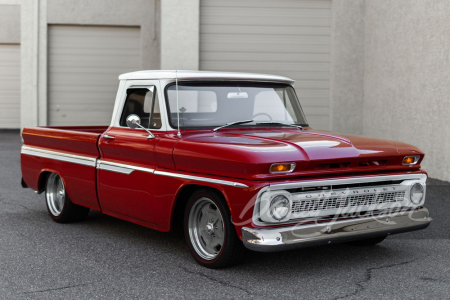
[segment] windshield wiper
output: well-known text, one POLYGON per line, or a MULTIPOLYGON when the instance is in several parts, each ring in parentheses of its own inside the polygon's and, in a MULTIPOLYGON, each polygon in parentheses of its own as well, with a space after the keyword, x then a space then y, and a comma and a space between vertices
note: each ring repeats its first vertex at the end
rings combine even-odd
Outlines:
POLYGON ((261 123, 256 123, 256 125, 265 125, 274 124, 286 126, 293 127, 295 127, 299 129, 302 129, 302 126, 297 124, 289 124, 278 122, 259 122, 261 123))
POLYGON ((215 132, 220 129, 222 128, 229 127, 229 126, 243 124, 253 122, 253 120, 246 120, 242 121, 239 121, 225 124, 225 125, 215 128, 212 130, 215 132))

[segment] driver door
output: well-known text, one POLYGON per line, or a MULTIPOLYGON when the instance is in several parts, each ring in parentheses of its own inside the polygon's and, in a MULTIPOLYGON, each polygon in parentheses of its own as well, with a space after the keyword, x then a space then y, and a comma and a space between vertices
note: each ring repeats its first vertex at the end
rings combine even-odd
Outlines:
POLYGON ((166 132, 161 118, 162 116, 160 108, 159 81, 139 81, 134 86, 132 82, 127 82, 125 95, 123 96, 121 113, 117 112, 116 120, 112 121, 114 126, 104 133, 100 139, 99 146, 102 158, 98 161, 98 191, 99 199, 103 212, 124 219, 132 219, 150 226, 155 225, 154 200, 152 194, 154 178, 153 170, 157 167, 155 152, 155 147, 161 135, 166 132), (139 116, 141 125, 148 129, 154 134, 155 138, 148 138, 149 134, 143 129, 133 129, 126 126, 126 118, 131 114, 139 116))

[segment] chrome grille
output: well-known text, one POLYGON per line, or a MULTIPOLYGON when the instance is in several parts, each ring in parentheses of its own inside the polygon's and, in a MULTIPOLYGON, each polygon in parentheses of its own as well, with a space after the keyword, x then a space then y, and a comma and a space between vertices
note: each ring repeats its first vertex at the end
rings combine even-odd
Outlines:
POLYGON ((405 194, 404 190, 398 192, 374 193, 370 194, 350 196, 316 199, 298 200, 294 200, 292 204, 292 213, 308 212, 315 211, 330 209, 334 209, 350 207, 367 206, 371 205, 387 203, 391 203, 399 201, 403 201, 405 194))

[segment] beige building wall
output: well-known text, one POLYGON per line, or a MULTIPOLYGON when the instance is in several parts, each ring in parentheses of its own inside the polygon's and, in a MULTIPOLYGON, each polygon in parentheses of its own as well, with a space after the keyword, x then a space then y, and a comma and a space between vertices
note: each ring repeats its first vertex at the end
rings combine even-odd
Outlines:
POLYGON ((450 14, 450 0, 379 0, 366 2, 365 28, 364 119, 363 127, 365 135, 396 140, 417 145, 426 155, 422 167, 429 172, 429 176, 450 182, 450 165, 447 161, 450 145, 450 14))
POLYGON ((332 84, 331 99, 333 107, 332 127, 334 131, 359 134, 374 137, 401 141, 417 146, 427 154, 422 165, 430 177, 450 181, 450 164, 442 159, 448 156, 450 129, 450 37, 450 1, 444 0, 333 0, 333 33, 332 84))
POLYGON ((161 69, 168 70, 199 70, 199 37, 200 7, 199 0, 163 0, 161 3, 161 69))
POLYGON ((363 134, 364 77, 364 20, 365 0, 332 0, 332 47, 331 54, 330 87, 331 126, 332 131, 355 134, 363 134))

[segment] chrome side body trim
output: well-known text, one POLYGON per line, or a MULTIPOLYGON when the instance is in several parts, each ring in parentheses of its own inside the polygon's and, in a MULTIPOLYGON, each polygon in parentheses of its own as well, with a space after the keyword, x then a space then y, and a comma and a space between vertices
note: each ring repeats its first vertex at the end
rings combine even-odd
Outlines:
POLYGON ((97 163, 97 169, 99 169, 113 172, 120 173, 128 175, 132 173, 136 170, 149 173, 154 173, 154 169, 146 168, 130 165, 111 162, 103 160, 98 160, 97 163))
POLYGON ((350 178, 336 179, 317 180, 311 181, 301 181, 285 183, 277 184, 271 184, 270 187, 271 190, 287 189, 303 187, 310 187, 326 185, 334 185, 349 184, 362 183, 383 181, 398 180, 420 180, 424 178, 426 179, 426 174, 406 174, 404 175, 399 175, 377 176, 354 177, 350 178))
POLYGON ((369 217, 323 223, 308 225, 298 225, 286 227, 268 228, 251 228, 243 227, 242 232, 243 242, 246 248, 256 251, 265 252, 272 252, 288 250, 306 247, 351 241, 406 232, 423 229, 429 226, 432 220, 429 216, 429 211, 425 208, 421 208, 416 210, 397 213, 389 216, 385 215, 382 217, 369 217))
POLYGON ((94 167, 96 166, 96 158, 89 157, 69 154, 64 153, 60 152, 31 147, 23 145, 21 149, 21 153, 32 156, 40 157, 62 161, 83 165, 94 167))
POLYGON ((161 171, 155 171, 154 174, 157 175, 172 177, 186 179, 205 182, 213 183, 230 186, 233 186, 241 188, 248 188, 248 186, 244 184, 240 183, 222 180, 208 178, 195 176, 188 175, 182 174, 178 174, 169 172, 161 171))

